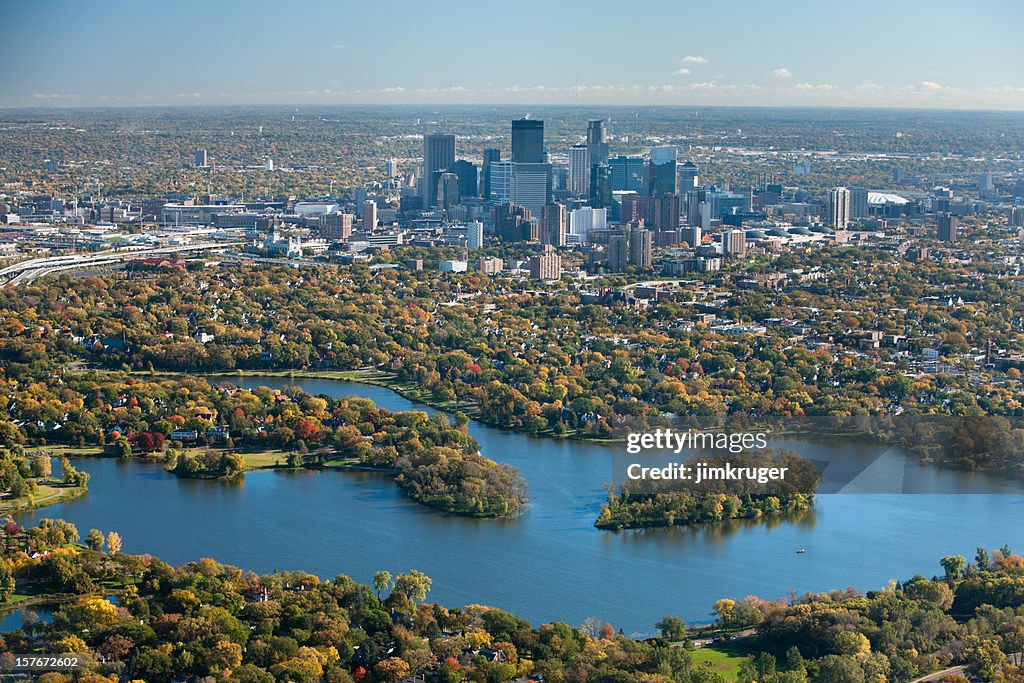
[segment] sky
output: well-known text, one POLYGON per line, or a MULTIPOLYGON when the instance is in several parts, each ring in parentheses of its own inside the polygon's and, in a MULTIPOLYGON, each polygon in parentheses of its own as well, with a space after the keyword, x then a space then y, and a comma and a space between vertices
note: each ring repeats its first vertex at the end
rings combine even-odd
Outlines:
POLYGON ((0 42, 0 107, 291 104, 605 104, 848 106, 1024 110, 1024 3, 1019 0, 701 0, 520 0, 500 2, 471 0, 4 0, 0 8, 6 30, 0 42))

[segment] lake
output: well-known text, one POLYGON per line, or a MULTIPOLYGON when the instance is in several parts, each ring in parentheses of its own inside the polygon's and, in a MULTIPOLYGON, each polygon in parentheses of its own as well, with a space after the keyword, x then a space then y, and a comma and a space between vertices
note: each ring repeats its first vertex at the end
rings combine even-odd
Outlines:
MULTIPOLYGON (((58 516, 76 524, 84 536, 91 527, 122 534, 125 552, 149 553, 175 564, 206 557, 256 571, 306 569, 326 579, 342 573, 369 584, 375 570, 405 571, 418 568, 434 579, 429 599, 450 606, 478 603, 500 607, 537 623, 558 620, 577 625, 593 615, 631 634, 649 634, 662 616, 675 613, 690 622, 709 621, 712 604, 721 597, 784 598, 792 589, 801 593, 853 586, 866 590, 883 587, 889 579, 941 573, 938 560, 949 553, 973 558, 976 546, 1024 548, 1024 525, 1011 522, 1024 515, 1024 489, 1008 485, 1004 494, 969 493, 991 487, 977 476, 927 469, 924 476, 959 494, 819 494, 816 509, 796 521, 732 522, 700 527, 607 532, 592 527, 605 493, 602 485, 612 478, 612 462, 624 446, 536 438, 471 422, 470 431, 487 457, 519 467, 529 486, 530 504, 525 514, 513 520, 475 520, 444 515, 409 501, 389 478, 371 473, 252 471, 239 483, 178 479, 158 465, 109 459, 80 459, 75 466, 92 474, 88 496, 17 516, 23 525, 58 516)), ((365 397, 390 410, 434 410, 411 402, 385 388, 337 381, 248 378, 234 381, 246 387, 296 385, 313 394, 365 397)), ((796 446, 806 457, 872 461, 878 454, 867 445, 774 443, 796 446)))

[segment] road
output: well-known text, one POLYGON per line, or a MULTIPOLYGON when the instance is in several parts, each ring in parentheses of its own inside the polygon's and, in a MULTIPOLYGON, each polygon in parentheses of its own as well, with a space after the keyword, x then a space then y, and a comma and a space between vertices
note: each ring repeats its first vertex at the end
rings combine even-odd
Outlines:
POLYGON ((24 284, 44 275, 102 265, 114 264, 136 259, 155 256, 224 249, 237 246, 239 242, 204 242, 193 244, 169 247, 141 248, 105 251, 26 260, 0 269, 0 281, 10 285, 24 284))

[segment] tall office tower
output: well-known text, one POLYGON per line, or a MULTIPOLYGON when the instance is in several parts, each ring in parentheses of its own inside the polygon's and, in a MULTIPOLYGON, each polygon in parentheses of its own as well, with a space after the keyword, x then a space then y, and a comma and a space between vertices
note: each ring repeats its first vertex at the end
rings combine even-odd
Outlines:
POLYGON ((611 173, 611 187, 612 191, 642 192, 644 186, 645 172, 645 163, 643 157, 633 157, 620 155, 606 161, 611 173))
POLYGON ((849 187, 850 207, 849 220, 857 220, 867 217, 869 214, 868 189, 861 187, 849 187))
POLYGON ((680 193, 685 196, 686 193, 692 190, 696 190, 699 185, 699 180, 697 167, 693 162, 687 161, 680 167, 679 172, 680 193))
POLYGON ((829 191, 826 208, 827 220, 829 225, 838 229, 845 229, 849 223, 850 219, 850 190, 845 187, 837 187, 829 191))
POLYGON ((606 163, 602 163, 591 166, 590 194, 590 204, 596 208, 607 208, 612 206, 612 188, 611 167, 606 163))
POLYGON ((649 164, 645 167, 645 183, 646 195, 659 197, 666 193, 673 194, 677 192, 677 174, 676 170, 677 156, 677 149, 673 146, 653 147, 650 154, 649 164))
POLYGON ((945 213, 937 215, 937 236, 939 241, 952 243, 957 242, 959 221, 956 216, 949 213, 945 213))
POLYGON ((455 163, 455 134, 425 134, 423 138, 424 145, 423 156, 423 172, 421 178, 421 194, 424 199, 424 208, 431 208, 437 205, 437 192, 436 173, 449 168, 455 163))
POLYGON ((707 191, 702 189, 696 189, 687 192, 684 198, 684 206, 687 225, 698 226, 706 230, 709 226, 710 212, 706 211, 702 213, 701 207, 707 205, 707 191))
POLYGON ((372 232, 377 225, 378 218, 377 205, 375 201, 371 200, 367 200, 363 202, 362 215, 362 229, 367 232, 372 232))
POLYGON ((200 149, 195 152, 195 166, 199 168, 204 168, 208 166, 208 155, 206 149, 200 149))
POLYGON ((565 205, 556 203, 551 203, 543 206, 541 211, 540 238, 542 244, 561 247, 566 245, 566 233, 567 213, 565 205))
POLYGON ((398 162, 395 158, 389 158, 386 164, 386 174, 389 179, 395 178, 399 175, 399 171, 398 162))
POLYGON ((485 198, 498 202, 508 202, 511 197, 511 189, 513 169, 514 164, 509 161, 492 161, 489 165, 487 176, 488 186, 488 193, 485 198))
POLYGON ((1010 207, 1008 214, 1008 224, 1012 227, 1024 227, 1024 207, 1020 206, 1010 207))
POLYGON ((482 247, 484 238, 483 223, 479 221, 472 221, 467 224, 467 247, 470 249, 478 249, 482 247))
POLYGON ((607 226, 607 209, 603 208, 596 209, 589 207, 581 207, 569 213, 569 235, 573 236, 573 242, 586 242, 591 231, 596 230, 605 230, 607 226))
POLYGON ((512 120, 512 162, 517 163, 539 164, 544 163, 544 124, 542 120, 524 119, 512 120))
POLYGON ((649 268, 652 264, 653 238, 653 232, 643 227, 643 223, 637 222, 630 225, 629 234, 629 264, 642 268, 649 268))
POLYGON ((702 230, 700 226, 687 226, 682 229, 682 241, 686 243, 691 247, 696 247, 702 245, 702 230))
POLYGON ((610 271, 615 272, 621 272, 625 270, 629 262, 629 235, 623 231, 610 236, 608 244, 608 266, 610 271))
POLYGON ((460 203, 460 184, 458 175, 451 172, 444 171, 438 174, 437 189, 437 206, 443 210, 447 211, 452 207, 460 203))
POLYGON ((479 192, 478 187, 478 170, 476 165, 469 161, 465 160, 457 160, 448 170, 456 174, 459 180, 459 190, 461 198, 477 197, 479 192))
POLYGON ((519 163, 513 162, 509 194, 509 198, 513 203, 527 207, 534 215, 539 215, 542 207, 551 201, 552 193, 552 173, 550 164, 542 163, 519 163))
POLYGON ((587 146, 583 144, 577 144, 569 149, 569 165, 568 188, 570 193, 575 196, 589 196, 590 169, 589 154, 587 146))
POLYGON ((990 172, 984 172, 979 174, 978 179, 978 192, 980 197, 984 198, 992 194, 995 188, 994 187, 993 174, 990 172))
POLYGON ((654 198, 654 209, 653 224, 656 229, 661 230, 678 230, 680 219, 680 200, 678 194, 670 193, 666 193, 654 198))
POLYGON ((586 143, 589 151, 589 164, 593 166, 606 162, 609 156, 609 146, 607 142, 605 129, 603 124, 603 120, 590 120, 588 122, 586 143))
POLYGON ((746 234, 742 229, 731 229, 722 233, 722 251, 724 255, 732 257, 742 258, 746 256, 747 249, 746 234))
POLYGON ((496 162, 500 162, 501 158, 500 150, 496 148, 487 148, 483 150, 483 162, 481 171, 482 175, 481 182, 481 196, 485 199, 489 199, 491 190, 490 187, 490 168, 492 163, 496 162))
POLYGON ((548 280, 557 280, 561 278, 561 257, 548 246, 543 254, 532 256, 529 260, 528 266, 531 279, 548 280))

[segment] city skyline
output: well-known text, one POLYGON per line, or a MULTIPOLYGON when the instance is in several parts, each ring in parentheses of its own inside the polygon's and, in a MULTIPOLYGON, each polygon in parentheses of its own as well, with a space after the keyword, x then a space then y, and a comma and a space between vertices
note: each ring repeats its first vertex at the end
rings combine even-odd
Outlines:
POLYGON ((5 81, 0 107, 64 107, 168 105, 482 104, 828 106, 1024 110, 1024 50, 1015 32, 1024 18, 1024 6, 1005 0, 945 5, 941 11, 925 2, 885 3, 873 1, 842 7, 800 1, 777 5, 738 0, 721 6, 643 0, 624 11, 612 2, 558 5, 522 0, 513 8, 450 2, 443 12, 399 2, 363 4, 311 1, 285 7, 265 2, 135 4, 114 0, 85 5, 61 1, 38 5, 16 0, 6 8, 9 27, 45 27, 45 31, 13 30, 0 47, 0 69, 5 81))

